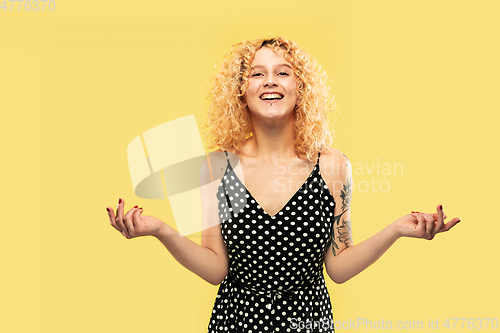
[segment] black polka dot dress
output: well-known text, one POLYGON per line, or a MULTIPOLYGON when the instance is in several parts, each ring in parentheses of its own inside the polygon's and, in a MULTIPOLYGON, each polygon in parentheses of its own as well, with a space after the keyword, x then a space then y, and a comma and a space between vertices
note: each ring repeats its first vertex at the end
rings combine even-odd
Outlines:
POLYGON ((334 332, 332 311, 330 298, 323 275, 323 267, 325 248, 331 233, 335 202, 319 170, 319 153, 318 160, 313 170, 299 189, 278 213, 273 216, 267 214, 237 177, 228 159, 227 167, 217 192, 222 235, 228 251, 229 265, 228 274, 220 285, 208 327, 208 333, 237 332, 253 333, 268 332, 334 332))

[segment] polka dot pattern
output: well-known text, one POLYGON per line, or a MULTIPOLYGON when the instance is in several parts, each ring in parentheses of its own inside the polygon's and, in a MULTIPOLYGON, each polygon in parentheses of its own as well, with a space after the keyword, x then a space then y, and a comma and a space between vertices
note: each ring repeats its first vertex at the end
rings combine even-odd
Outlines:
POLYGON ((319 153, 318 161, 308 177, 299 189, 278 213, 273 216, 268 215, 237 177, 228 159, 227 168, 217 192, 222 235, 227 248, 229 260, 229 272, 219 287, 208 328, 208 333, 231 332, 246 332, 250 333, 271 332, 300 332, 304 333, 327 332, 334 332, 333 327, 306 325, 301 329, 293 324, 300 322, 333 322, 331 303, 323 274, 324 251, 333 225, 333 217, 335 202, 319 170, 319 153))

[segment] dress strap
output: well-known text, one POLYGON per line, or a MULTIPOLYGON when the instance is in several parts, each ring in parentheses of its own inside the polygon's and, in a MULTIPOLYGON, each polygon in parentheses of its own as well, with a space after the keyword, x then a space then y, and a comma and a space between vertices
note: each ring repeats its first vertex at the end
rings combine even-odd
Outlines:
POLYGON ((232 165, 230 163, 229 156, 227 152, 228 151, 224 151, 226 155, 227 163, 228 166, 232 165))
POLYGON ((319 163, 320 156, 322 148, 322 145, 318 153, 317 163, 319 163))

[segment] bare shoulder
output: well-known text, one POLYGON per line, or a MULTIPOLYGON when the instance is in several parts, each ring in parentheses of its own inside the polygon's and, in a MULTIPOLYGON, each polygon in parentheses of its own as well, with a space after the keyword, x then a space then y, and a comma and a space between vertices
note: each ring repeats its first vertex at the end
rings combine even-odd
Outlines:
POLYGON ((352 170, 350 161, 346 155, 340 150, 334 147, 328 147, 323 149, 321 153, 320 161, 320 165, 321 173, 329 189, 332 194, 339 191, 342 187, 341 184, 344 184, 349 178, 350 180, 352 170))
POLYGON ((239 162, 239 158, 237 154, 232 150, 227 150, 227 156, 225 150, 219 149, 209 153, 204 159, 201 165, 200 176, 201 181, 205 184, 218 179, 220 180, 223 176, 225 172, 227 165, 228 158, 232 167, 235 168, 239 162))
POLYGON ((331 176, 336 175, 340 172, 347 172, 346 168, 350 169, 351 165, 350 161, 346 155, 340 150, 334 147, 328 147, 323 149, 321 153, 320 166, 322 170, 322 174, 326 176, 331 176))
POLYGON ((200 180, 201 184, 207 184, 218 179, 220 180, 224 174, 226 163, 226 155, 223 150, 218 150, 211 152, 206 156, 202 162, 200 172, 200 180))

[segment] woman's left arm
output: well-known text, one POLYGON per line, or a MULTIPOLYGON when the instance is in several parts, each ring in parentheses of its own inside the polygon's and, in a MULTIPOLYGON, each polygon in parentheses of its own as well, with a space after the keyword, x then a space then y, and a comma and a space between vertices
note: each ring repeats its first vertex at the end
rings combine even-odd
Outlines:
POLYGON ((347 281, 367 268, 382 256, 399 237, 409 237, 420 238, 432 240, 436 233, 447 231, 461 220, 456 218, 444 224, 446 217, 440 204, 437 208, 437 213, 432 214, 413 212, 402 217, 390 224, 373 236, 354 246, 352 237, 350 211, 352 191, 352 169, 348 158, 338 150, 333 147, 333 154, 327 158, 335 162, 337 172, 330 175, 324 175, 325 180, 335 199, 333 230, 325 255, 325 264, 327 273, 333 281, 340 284, 347 281))

